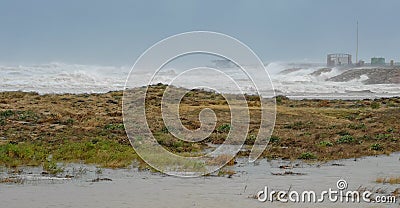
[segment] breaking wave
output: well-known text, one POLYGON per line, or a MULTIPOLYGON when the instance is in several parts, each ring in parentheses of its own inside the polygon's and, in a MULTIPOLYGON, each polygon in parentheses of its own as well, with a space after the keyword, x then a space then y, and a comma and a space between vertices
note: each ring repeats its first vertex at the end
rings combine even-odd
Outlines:
MULTIPOLYGON (((41 94, 54 93, 100 93, 124 89, 125 82, 131 67, 98 66, 92 65, 84 65, 57 63, 51 63, 49 64, 18 66, 0 66, 0 91, 34 91, 41 94)), ((400 96, 400 84, 366 84, 362 83, 369 77, 364 75, 354 79, 344 82, 327 81, 328 79, 342 74, 346 69, 333 68, 331 69, 326 68, 321 64, 301 64, 278 62, 266 64, 266 68, 270 75, 277 94, 285 95, 290 97, 353 97, 375 97, 396 96, 400 96)), ((168 68, 160 72, 155 78, 153 83, 169 83, 180 73, 178 69, 168 68)), ((204 87, 210 82, 218 82, 218 77, 207 76, 207 74, 202 74, 188 79, 200 79, 204 80, 204 87)), ((250 93, 254 88, 250 84, 247 89, 250 93)), ((238 70, 232 68, 227 70, 238 70)), ((229 92, 230 88, 225 90, 229 92)))

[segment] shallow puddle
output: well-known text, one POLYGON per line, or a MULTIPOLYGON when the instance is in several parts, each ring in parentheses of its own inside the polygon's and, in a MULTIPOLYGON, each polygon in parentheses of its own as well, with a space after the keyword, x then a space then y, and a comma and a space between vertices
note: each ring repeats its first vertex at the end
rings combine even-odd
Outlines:
POLYGON ((298 192, 307 191, 313 191, 320 193, 330 188, 337 189, 337 181, 342 178, 348 182, 348 190, 354 191, 364 186, 368 190, 380 190, 387 195, 394 191, 399 185, 379 184, 374 181, 379 177, 400 177, 400 152, 388 156, 370 157, 336 161, 320 164, 309 164, 296 161, 292 162, 276 160, 271 161, 261 160, 256 163, 246 163, 244 159, 239 161, 233 169, 237 172, 231 178, 223 177, 180 178, 167 176, 160 174, 138 171, 134 168, 114 170, 108 169, 99 169, 95 167, 73 164, 66 166, 65 178, 52 178, 48 176, 43 176, 39 168, 24 169, 23 173, 8 173, 4 169, 0 177, 18 177, 23 179, 23 184, 0 184, 0 198, 1 204, 9 208, 16 207, 136 207, 274 207, 399 207, 399 197, 395 204, 359 203, 333 203, 325 201, 324 203, 296 203, 268 202, 262 203, 252 197, 266 186, 271 190, 294 190, 298 192))

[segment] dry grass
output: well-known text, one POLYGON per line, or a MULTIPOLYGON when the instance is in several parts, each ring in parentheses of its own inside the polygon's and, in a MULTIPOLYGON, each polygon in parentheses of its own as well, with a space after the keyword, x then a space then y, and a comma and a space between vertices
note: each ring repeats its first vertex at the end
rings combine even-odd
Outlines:
POLYGON ((219 170, 217 175, 220 176, 228 176, 226 177, 230 178, 237 173, 235 171, 230 169, 223 168, 219 170))
POLYGON ((390 177, 384 178, 381 177, 377 178, 375 182, 377 183, 381 183, 386 184, 384 183, 393 184, 391 185, 396 184, 400 184, 400 177, 390 177))
POLYGON ((7 184, 23 184, 24 182, 24 180, 20 178, 13 178, 9 177, 11 178, 0 178, 0 184, 6 183, 7 184))
POLYGON ((220 166, 224 165, 229 166, 233 166, 235 163, 235 159, 231 157, 233 156, 227 155, 220 155, 216 157, 211 159, 212 160, 208 162, 208 165, 215 166, 220 166))
MULTIPOLYGON (((65 153, 58 151, 60 156, 57 160, 75 161, 79 160, 91 163, 100 163, 107 167, 122 167, 129 164, 125 158, 135 158, 135 153, 126 149, 131 147, 122 124, 122 92, 111 92, 103 94, 87 94, 73 95, 69 94, 55 95, 40 95, 35 93, 13 92, 1 92, 0 97, 0 149, 15 148, 1 154, 0 164, 14 166, 25 164, 37 165, 43 163, 48 154, 54 154, 61 146, 65 153), (68 150, 78 152, 77 154, 68 154, 68 150), (97 145, 96 140, 108 145, 97 145), (44 155, 34 155, 35 150, 44 155), (122 150, 124 154, 114 154, 122 150), (89 152, 87 148, 95 148, 89 152), (87 151, 92 154, 82 154, 87 151), (97 160, 92 157, 101 158, 97 160)), ((291 100, 284 97, 277 97, 277 118, 272 140, 268 149, 263 153, 264 157, 272 158, 293 159, 301 158, 308 159, 328 160, 387 154, 400 150, 400 98, 385 98, 373 100, 358 100, 354 101, 332 100, 291 100)), ((184 142, 177 139, 166 130, 161 115, 161 97, 166 85, 157 85, 149 88, 146 100, 146 113, 151 129, 159 143, 171 151, 184 155, 191 153, 198 156, 209 142, 216 144, 222 144, 228 134, 231 115, 228 104, 220 94, 198 90, 192 90, 185 96, 180 105, 180 117, 183 124, 189 129, 196 129, 200 127, 198 116, 202 109, 207 108, 213 109, 217 117, 216 129, 206 140, 196 143, 184 142)), ((260 107, 260 100, 254 96, 246 96, 250 109, 250 127, 246 144, 254 144, 254 135, 258 134, 261 114, 260 107)))

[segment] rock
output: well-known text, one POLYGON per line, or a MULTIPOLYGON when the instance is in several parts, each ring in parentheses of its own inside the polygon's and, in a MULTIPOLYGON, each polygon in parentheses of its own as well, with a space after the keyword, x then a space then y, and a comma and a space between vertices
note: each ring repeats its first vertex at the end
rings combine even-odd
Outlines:
POLYGON ((91 180, 91 182, 95 182, 106 181, 112 181, 112 179, 106 178, 98 178, 91 180))
POLYGON ((332 166, 346 166, 343 164, 337 163, 333 163, 332 166))
POLYGON ((327 81, 340 82, 347 82, 356 79, 360 79, 362 75, 367 77, 367 79, 362 81, 365 84, 400 84, 400 67, 382 68, 361 68, 351 69, 342 73, 342 74, 332 77, 326 80, 327 81))
POLYGON ((278 95, 274 97, 277 101, 278 102, 285 100, 291 100, 286 96, 282 95, 278 95))
POLYGON ((333 70, 330 68, 320 68, 322 69, 318 69, 318 70, 311 73, 310 74, 310 75, 315 76, 319 76, 323 73, 331 72, 333 70))
POLYGON ((65 178, 74 178, 74 176, 70 175, 65 175, 65 178))
POLYGON ((119 101, 110 99, 106 101, 106 103, 113 104, 118 104, 118 102, 119 101))
POLYGON ((278 73, 284 75, 298 71, 302 69, 303 68, 289 68, 291 69, 286 69, 278 73))
POLYGON ((300 175, 298 176, 303 175, 307 175, 304 173, 298 173, 290 171, 286 171, 283 173, 271 173, 272 175, 279 176, 294 175, 300 175))

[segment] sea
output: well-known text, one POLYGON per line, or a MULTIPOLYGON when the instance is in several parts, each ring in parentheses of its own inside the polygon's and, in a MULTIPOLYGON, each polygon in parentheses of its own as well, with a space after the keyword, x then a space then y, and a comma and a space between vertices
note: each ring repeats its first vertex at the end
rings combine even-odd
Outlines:
MULTIPOLYGON (((141 85, 159 83, 177 85, 181 87, 193 88, 194 84, 201 87, 213 86, 214 91, 226 93, 240 93, 237 89, 223 81, 221 77, 200 68, 194 73, 189 73, 185 78, 178 82, 173 82, 178 77, 182 78, 183 73, 186 69, 167 65, 155 72, 157 70, 137 70, 131 66, 111 66, 58 63, 54 63, 23 65, 6 65, 0 66, 0 91, 13 91, 36 92, 40 94, 53 94, 70 93, 74 94, 89 93, 105 93, 111 91, 123 90, 130 87, 141 87, 141 85), (135 74, 134 79, 138 79, 152 77, 150 81, 139 80, 138 84, 128 83, 133 77, 127 78, 135 74)), ((280 62, 264 63, 264 68, 255 69, 255 76, 267 73, 266 86, 273 86, 273 91, 255 86, 247 76, 241 76, 245 73, 238 67, 214 67, 210 64, 204 64, 210 68, 216 68, 234 81, 246 93, 257 93, 257 91, 269 91, 269 96, 283 95, 295 99, 371 99, 375 98, 400 96, 400 84, 363 84, 368 77, 364 75, 345 82, 326 81, 330 78, 339 75, 348 69, 335 67, 330 70, 319 73, 313 73, 327 66, 322 63, 302 63, 280 62)))

